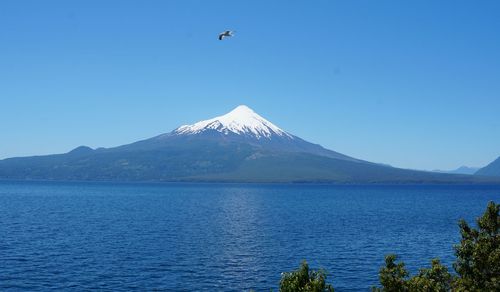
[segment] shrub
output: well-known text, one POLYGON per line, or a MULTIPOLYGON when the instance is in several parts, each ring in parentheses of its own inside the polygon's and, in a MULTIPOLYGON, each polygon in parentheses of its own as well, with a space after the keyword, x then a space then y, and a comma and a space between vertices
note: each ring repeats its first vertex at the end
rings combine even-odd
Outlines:
POLYGON ((280 282, 280 287, 279 291, 286 292, 296 292, 294 291, 313 292, 334 291, 333 287, 329 284, 326 284, 326 272, 320 269, 316 271, 312 270, 309 270, 309 267, 306 261, 303 261, 300 266, 299 269, 291 272, 282 273, 282 276, 280 282))
POLYGON ((455 246, 455 252, 457 259, 453 266, 458 275, 453 288, 458 291, 500 291, 500 233, 499 235, 500 220, 499 213, 500 205, 490 201, 483 216, 477 219, 477 223, 478 229, 472 228, 462 219, 459 224, 462 238, 460 244, 455 246))

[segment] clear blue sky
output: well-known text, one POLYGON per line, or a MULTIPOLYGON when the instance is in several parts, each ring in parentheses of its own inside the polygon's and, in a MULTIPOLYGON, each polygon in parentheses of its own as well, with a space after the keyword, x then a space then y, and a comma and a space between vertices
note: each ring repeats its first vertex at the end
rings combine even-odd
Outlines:
POLYGON ((406 168, 429 169, 451 169, 462 165, 483 166, 500 155, 500 1, 380 1, 48 1, 2 0, 0 7, 0 158, 66 152, 80 145, 112 147, 170 131, 180 125, 223 114, 240 104, 245 104, 287 131, 331 149, 359 158, 406 168), (217 34, 224 29, 233 29, 238 32, 233 39, 218 41, 217 34))

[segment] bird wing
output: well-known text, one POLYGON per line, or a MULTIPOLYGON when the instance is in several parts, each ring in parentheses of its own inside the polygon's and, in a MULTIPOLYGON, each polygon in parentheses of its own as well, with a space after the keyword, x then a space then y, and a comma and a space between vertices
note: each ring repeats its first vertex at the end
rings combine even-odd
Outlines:
POLYGON ((221 40, 225 37, 224 36, 223 34, 219 34, 219 35, 218 39, 221 40))

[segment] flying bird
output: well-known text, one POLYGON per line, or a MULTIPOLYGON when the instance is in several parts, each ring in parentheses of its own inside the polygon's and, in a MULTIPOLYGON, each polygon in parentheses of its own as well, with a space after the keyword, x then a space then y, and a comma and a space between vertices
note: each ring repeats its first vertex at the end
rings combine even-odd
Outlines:
POLYGON ((226 37, 232 37, 234 32, 235 31, 231 31, 227 30, 219 34, 218 38, 219 40, 223 40, 226 37))

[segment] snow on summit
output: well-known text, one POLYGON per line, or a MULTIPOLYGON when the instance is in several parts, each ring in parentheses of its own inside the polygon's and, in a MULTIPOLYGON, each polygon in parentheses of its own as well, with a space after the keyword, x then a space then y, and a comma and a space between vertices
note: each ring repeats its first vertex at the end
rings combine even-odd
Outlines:
POLYGON ((215 130, 225 134, 234 133, 240 135, 248 135, 256 137, 257 139, 264 138, 271 139, 273 135, 293 139, 293 136, 292 136, 269 121, 259 115, 245 105, 240 105, 227 114, 210 119, 201 121, 191 125, 184 125, 178 128, 173 132, 176 134, 196 134, 208 130, 215 130))

